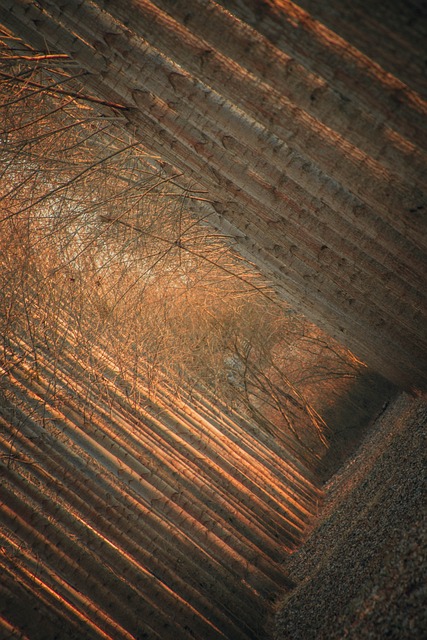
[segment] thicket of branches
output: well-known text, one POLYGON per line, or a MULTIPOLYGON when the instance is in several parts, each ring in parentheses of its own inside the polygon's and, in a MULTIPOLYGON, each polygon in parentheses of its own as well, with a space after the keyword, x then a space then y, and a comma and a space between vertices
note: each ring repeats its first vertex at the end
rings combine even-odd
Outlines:
MULTIPOLYGON (((278 300, 260 276, 234 252, 230 240, 209 228, 209 196, 178 173, 147 153, 126 131, 123 112, 83 93, 79 70, 70 62, 40 56, 5 36, 0 54, 1 137, 0 292, 3 375, 15 364, 17 356, 28 359, 36 376, 40 349, 60 366, 62 344, 70 331, 78 333, 78 345, 73 356, 79 365, 90 369, 93 350, 103 349, 111 355, 126 386, 129 401, 138 402, 135 381, 143 379, 152 394, 165 379, 177 390, 198 387, 251 416, 260 426, 280 436, 281 431, 290 433, 307 448, 325 441, 326 426, 319 414, 325 389, 332 394, 337 382, 355 377, 361 365, 348 352, 338 347, 278 300), (19 338, 25 335, 29 348, 18 349, 19 338)), ((103 372, 94 371, 94 401, 103 372)))

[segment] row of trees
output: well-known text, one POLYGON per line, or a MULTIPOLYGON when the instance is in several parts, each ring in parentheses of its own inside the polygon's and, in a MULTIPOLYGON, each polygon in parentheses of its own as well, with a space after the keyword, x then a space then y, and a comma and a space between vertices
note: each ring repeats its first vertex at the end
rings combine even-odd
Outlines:
POLYGON ((2 195, 1 235, 2 251, 2 313, 3 357, 7 361, 9 336, 24 330, 31 336, 35 372, 39 347, 51 350, 53 359, 60 354, 60 315, 65 309, 79 328, 81 353, 89 360, 95 344, 111 351, 132 396, 135 380, 141 375, 153 394, 161 380, 168 380, 176 389, 197 387, 216 394, 221 400, 245 412, 276 435, 286 432, 308 447, 322 447, 328 432, 321 416, 324 388, 353 378, 361 366, 348 351, 336 346, 274 296, 267 283, 233 251, 231 240, 207 227, 209 195, 148 153, 119 127, 120 113, 79 90, 71 63, 67 73, 54 67, 51 59, 3 47, 2 54, 2 195))
MULTIPOLYGON (((425 157, 422 146, 426 110, 421 96, 384 67, 377 47, 365 54, 362 45, 365 29, 361 20, 354 21, 356 48, 292 2, 264 2, 261 13, 257 2, 192 0, 105 0, 31 3, 27 0, 4 0, 0 19, 39 51, 69 55, 77 66, 72 67, 84 86, 119 111, 130 134, 208 190, 215 213, 212 219, 223 234, 231 234, 241 254, 250 258, 283 296, 320 327, 353 350, 374 369, 404 389, 422 389, 425 382, 425 302, 423 285, 425 248, 423 228, 425 157)), ((383 37, 397 52, 400 39, 394 25, 383 37)), ((409 79, 419 78, 419 64, 405 66, 409 79)), ((341 13, 339 1, 321 13, 341 13)), ((419 37, 410 56, 415 57, 424 38, 419 37)), ((388 6, 377 15, 395 11, 388 6)))
POLYGON ((37 55, 14 40, 12 50, 3 46, 0 75, 1 121, 0 164, 2 169, 0 231, 0 470, 3 474, 0 522, 2 590, 0 633, 38 638, 149 638, 190 640, 194 638, 255 640, 262 637, 266 614, 276 593, 291 586, 282 568, 286 555, 300 543, 322 500, 316 470, 330 434, 321 414, 364 367, 276 298, 266 282, 236 254, 230 239, 208 228, 209 198, 201 189, 148 153, 118 126, 122 118, 120 107, 108 105, 81 91, 73 64, 57 69, 51 57, 37 55))

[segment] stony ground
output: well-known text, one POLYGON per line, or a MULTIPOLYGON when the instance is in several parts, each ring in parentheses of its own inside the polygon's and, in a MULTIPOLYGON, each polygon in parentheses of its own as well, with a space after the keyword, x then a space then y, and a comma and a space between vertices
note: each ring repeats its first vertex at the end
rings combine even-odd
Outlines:
POLYGON ((426 462, 425 429, 427 422, 427 398, 411 398, 404 394, 393 401, 366 436, 359 450, 326 485, 326 501, 321 511, 316 528, 301 549, 291 557, 286 570, 297 585, 277 607, 274 640, 335 640, 346 638, 357 640, 420 640, 427 638, 426 539, 426 462))

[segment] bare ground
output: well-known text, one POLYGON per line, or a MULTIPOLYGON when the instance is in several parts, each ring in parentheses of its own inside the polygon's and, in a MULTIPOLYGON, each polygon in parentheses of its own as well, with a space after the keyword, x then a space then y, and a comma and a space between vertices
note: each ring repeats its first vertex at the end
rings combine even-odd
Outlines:
POLYGON ((332 640, 346 638, 357 640, 407 639, 420 640, 427 637, 426 594, 426 465, 425 428, 427 421, 427 400, 402 394, 393 401, 366 436, 359 449, 326 485, 326 499, 314 530, 300 550, 291 556, 285 570, 297 586, 283 598, 277 607, 274 636, 275 640, 332 640))

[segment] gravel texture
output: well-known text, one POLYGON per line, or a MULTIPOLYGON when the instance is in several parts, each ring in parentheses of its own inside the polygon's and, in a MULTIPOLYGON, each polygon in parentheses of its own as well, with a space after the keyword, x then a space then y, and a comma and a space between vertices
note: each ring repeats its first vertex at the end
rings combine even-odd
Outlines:
POLYGON ((326 485, 326 498, 314 530, 300 550, 291 557, 285 569, 297 586, 277 605, 274 640, 330 640, 348 638, 356 640, 427 639, 426 564, 426 462, 425 429, 427 422, 427 398, 413 398, 403 393, 386 409, 366 436, 357 452, 326 485))

